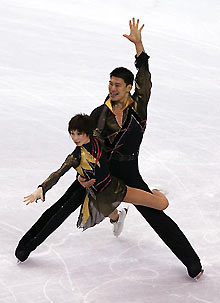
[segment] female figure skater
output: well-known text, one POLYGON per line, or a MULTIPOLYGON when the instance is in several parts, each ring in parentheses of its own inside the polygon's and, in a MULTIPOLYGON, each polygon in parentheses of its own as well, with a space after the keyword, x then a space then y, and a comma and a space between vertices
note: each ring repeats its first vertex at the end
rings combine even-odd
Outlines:
POLYGON ((72 167, 77 171, 80 176, 89 180, 93 179, 93 185, 88 188, 86 196, 81 208, 77 224, 78 227, 84 230, 101 222, 105 217, 109 217, 112 222, 117 222, 119 216, 117 208, 121 202, 131 203, 137 205, 142 205, 160 210, 164 210, 168 205, 168 200, 162 193, 157 190, 152 190, 153 194, 145 191, 127 186, 120 180, 110 175, 106 155, 100 142, 93 134, 94 129, 92 120, 89 115, 78 114, 72 118, 69 122, 68 130, 72 139, 76 145, 75 149, 66 159, 60 168, 54 172, 39 186, 37 190, 30 195, 25 197, 24 201, 27 205, 39 199, 43 201, 45 200, 45 194, 52 186, 56 184, 62 175, 63 175, 72 167))

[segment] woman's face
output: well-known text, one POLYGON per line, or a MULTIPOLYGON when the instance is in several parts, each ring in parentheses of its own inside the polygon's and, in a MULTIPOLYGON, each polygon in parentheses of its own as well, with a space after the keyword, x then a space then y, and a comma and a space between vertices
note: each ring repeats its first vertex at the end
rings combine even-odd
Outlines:
POLYGON ((77 146, 81 146, 90 142, 90 140, 89 136, 88 136, 84 133, 80 132, 77 130, 71 130, 70 133, 70 135, 72 139, 77 146))

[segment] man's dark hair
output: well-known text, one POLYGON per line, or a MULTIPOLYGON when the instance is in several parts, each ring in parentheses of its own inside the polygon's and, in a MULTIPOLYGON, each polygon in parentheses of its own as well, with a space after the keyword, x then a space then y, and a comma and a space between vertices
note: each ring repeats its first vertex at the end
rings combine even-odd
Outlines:
POLYGON ((69 134, 73 129, 73 131, 77 130, 78 131, 86 134, 86 135, 91 137, 93 133, 94 128, 94 123, 91 117, 85 114, 77 114, 69 121, 68 130, 69 134))
POLYGON ((134 77, 133 73, 129 70, 127 68, 121 67, 117 67, 119 68, 116 68, 110 73, 110 77, 114 76, 115 77, 122 78, 126 84, 126 86, 130 84, 133 85, 134 77))

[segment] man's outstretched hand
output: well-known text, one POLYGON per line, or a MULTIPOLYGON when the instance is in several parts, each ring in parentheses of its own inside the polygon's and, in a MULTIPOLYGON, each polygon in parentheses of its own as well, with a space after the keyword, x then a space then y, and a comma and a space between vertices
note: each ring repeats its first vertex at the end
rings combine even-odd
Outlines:
POLYGON ((139 29, 139 19, 135 20, 135 18, 131 18, 133 19, 129 21, 130 33, 129 35, 125 34, 123 36, 127 38, 130 41, 135 44, 137 53, 137 55, 140 55, 141 52, 145 50, 144 49, 142 42, 142 39, 141 32, 144 26, 144 23, 139 29))

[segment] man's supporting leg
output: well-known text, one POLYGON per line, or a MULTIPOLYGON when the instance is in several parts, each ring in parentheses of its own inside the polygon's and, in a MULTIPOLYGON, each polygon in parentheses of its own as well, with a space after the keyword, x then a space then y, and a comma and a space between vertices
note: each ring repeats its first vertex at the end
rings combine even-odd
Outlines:
MULTIPOLYGON (((173 220, 162 211, 135 205, 137 209, 159 236, 177 257, 187 268, 190 277, 196 277, 201 271, 202 267, 198 256, 187 239, 178 226, 173 220)), ((151 192, 147 184, 143 180, 139 172, 138 167, 138 161, 137 159, 133 161, 126 162, 121 162, 113 160, 110 161, 111 174, 123 180, 125 184, 131 187, 138 188, 146 191, 151 192)))
POLYGON ((162 211, 151 209, 141 206, 135 206, 142 215, 163 241, 180 260, 187 268, 189 276, 193 278, 197 276, 201 272, 202 268, 199 257, 198 256, 185 236, 176 223, 168 216, 162 211))
POLYGON ((54 231, 65 221, 65 219, 81 205, 84 199, 85 195, 85 189, 79 185, 75 184, 76 180, 60 199, 46 211, 43 214, 39 219, 22 238, 19 242, 18 246, 16 249, 15 254, 18 259, 22 261, 27 258, 31 251, 32 251, 38 246, 54 231))

